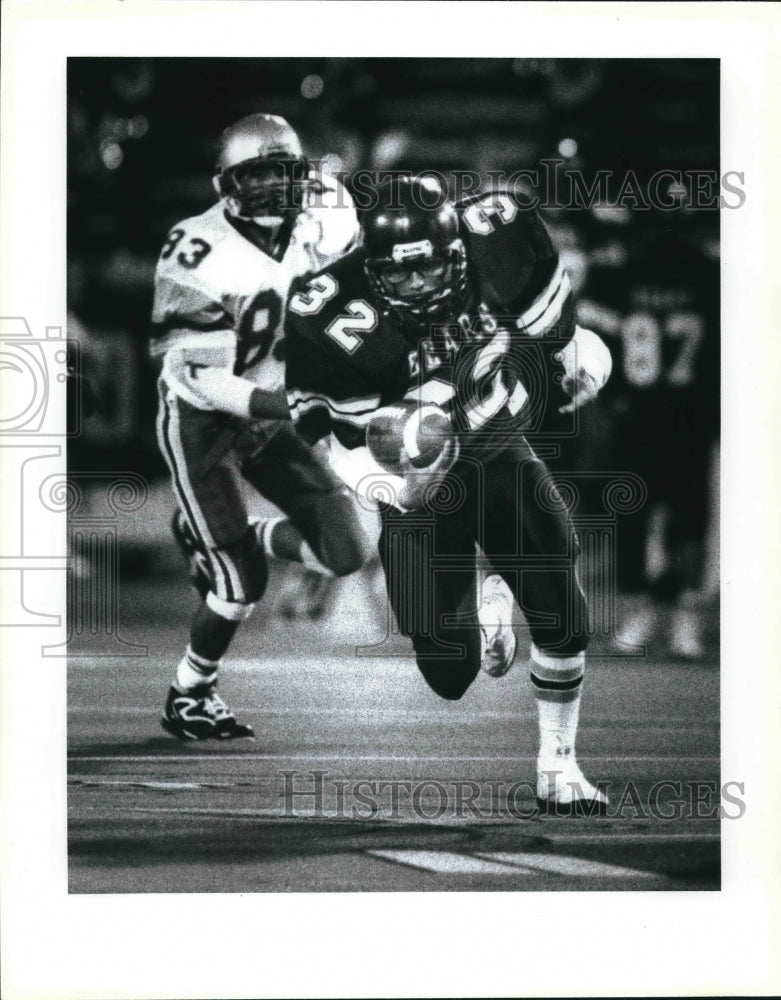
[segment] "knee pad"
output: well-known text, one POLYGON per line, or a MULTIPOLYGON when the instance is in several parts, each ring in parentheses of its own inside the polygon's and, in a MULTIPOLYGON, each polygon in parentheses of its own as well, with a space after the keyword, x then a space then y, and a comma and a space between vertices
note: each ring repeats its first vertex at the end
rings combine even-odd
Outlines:
POLYGON ((227 601, 211 591, 206 595, 206 604, 214 613, 229 621, 237 622, 241 622, 250 617, 256 607, 256 603, 243 603, 227 601))

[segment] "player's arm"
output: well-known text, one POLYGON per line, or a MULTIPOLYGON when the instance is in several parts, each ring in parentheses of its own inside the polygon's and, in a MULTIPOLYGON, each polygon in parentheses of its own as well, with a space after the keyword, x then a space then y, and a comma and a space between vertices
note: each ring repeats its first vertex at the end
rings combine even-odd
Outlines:
MULTIPOLYGON (((422 506, 426 496, 445 476, 457 458, 458 444, 455 435, 450 435, 430 463, 423 467, 415 460, 418 455, 405 452, 405 410, 400 418, 398 403, 380 406, 378 396, 359 396, 335 393, 333 387, 329 387, 330 397, 322 388, 296 389, 295 365, 288 364, 288 402, 292 418, 299 432, 311 445, 325 438, 328 443, 330 464, 343 481, 356 493, 370 501, 388 503, 402 510, 412 510, 422 506), (389 445, 391 450, 398 445, 392 466, 380 460, 382 448, 370 447, 369 437, 374 429, 385 422, 394 426, 395 439, 389 445)), ((414 414, 406 421, 411 425, 416 424, 414 414)))
POLYGON ((402 460, 394 471, 379 462, 367 444, 367 433, 371 425, 381 420, 390 408, 381 405, 380 393, 367 375, 340 356, 338 346, 318 335, 320 316, 298 319, 292 307, 288 312, 286 377, 287 399, 291 416, 298 433, 311 445, 323 440, 328 442, 330 462, 334 470, 355 493, 373 502, 382 501, 406 510, 420 506, 426 491, 445 474, 455 458, 455 445, 451 445, 425 470, 415 466, 412 460, 402 460))
POLYGON ((178 347, 170 360, 177 371, 179 382, 185 384, 191 393, 199 399, 203 407, 247 419, 289 420, 290 416, 284 389, 268 390, 256 386, 248 380, 233 374, 232 368, 233 360, 232 351, 219 348, 212 350, 193 342, 178 347))
POLYGON ((555 356, 563 369, 562 388, 570 398, 570 402, 558 408, 560 413, 568 413, 593 400, 606 383, 612 371, 612 358, 609 348, 598 334, 577 321, 576 306, 568 275, 541 219, 536 213, 530 224, 530 241, 534 250, 535 259, 530 268, 526 286, 516 302, 518 328, 528 335, 542 337, 554 335, 567 343, 555 356))
POLYGON ((508 192, 497 192, 471 199, 461 209, 462 223, 472 259, 482 259, 481 273, 487 275, 495 298, 504 302, 519 335, 536 339, 553 336, 567 344, 556 355, 564 370, 562 386, 572 400, 562 410, 574 409, 593 398, 608 380, 612 367, 610 351, 598 335, 576 323, 575 304, 569 278, 538 212, 521 197, 508 192))
POLYGON ((289 416, 284 389, 264 390, 234 373, 237 340, 233 319, 225 310, 218 296, 201 282, 183 280, 179 275, 159 272, 156 279, 151 354, 163 358, 163 376, 170 388, 196 408, 222 412, 243 418, 286 420, 289 416))
POLYGON ((612 359, 610 351, 604 341, 593 331, 577 325, 574 334, 564 348, 558 354, 558 359, 564 369, 562 387, 572 400, 558 409, 560 413, 568 413, 595 399, 606 383, 612 370, 612 359))
POLYGON ((359 385, 330 358, 327 350, 321 350, 307 338, 299 338, 297 324, 294 320, 287 328, 286 388, 289 411, 298 434, 311 445, 323 440, 327 443, 330 464, 350 489, 373 502, 381 495, 391 502, 400 497, 404 486, 403 476, 392 474, 374 459, 366 444, 367 428, 380 409, 380 396, 369 387, 359 385))
POLYGON ((359 242, 360 230, 354 202, 350 193, 339 180, 328 175, 321 174, 313 180, 311 200, 313 210, 319 213, 322 223, 320 229, 320 238, 314 248, 321 268, 325 268, 354 249, 359 242))

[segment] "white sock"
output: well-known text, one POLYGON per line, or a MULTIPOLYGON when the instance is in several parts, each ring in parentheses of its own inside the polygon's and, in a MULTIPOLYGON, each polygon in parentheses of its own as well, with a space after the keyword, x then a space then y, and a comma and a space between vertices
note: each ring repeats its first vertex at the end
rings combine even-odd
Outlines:
POLYGON ((585 659, 584 653, 566 657, 553 657, 532 644, 531 678, 537 706, 540 736, 538 769, 560 769, 565 760, 575 761, 575 744, 577 732, 585 659))
POLYGON ((275 550, 273 542, 273 534, 275 526, 287 519, 282 517, 253 522, 258 540, 266 556, 289 561, 299 562, 306 568, 328 577, 334 577, 333 573, 319 561, 307 542, 302 540, 295 556, 290 552, 280 553, 275 550))
POLYGON ((176 679, 174 685, 182 694, 200 684, 212 683, 216 680, 218 668, 221 664, 221 660, 215 661, 209 660, 194 653, 188 644, 184 655, 177 668, 176 679))

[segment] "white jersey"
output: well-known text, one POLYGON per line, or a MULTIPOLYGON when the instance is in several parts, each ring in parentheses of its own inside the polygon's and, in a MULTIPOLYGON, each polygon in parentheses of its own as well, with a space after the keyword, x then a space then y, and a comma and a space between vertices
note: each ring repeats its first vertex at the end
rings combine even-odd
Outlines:
POLYGON ((358 223, 352 199, 338 180, 320 175, 318 188, 310 198, 310 204, 280 231, 279 252, 274 256, 252 241, 258 227, 226 215, 220 202, 200 215, 184 220, 170 231, 156 267, 151 355, 164 356, 163 375, 170 390, 201 410, 215 407, 199 390, 196 374, 205 367, 226 369, 255 386, 271 391, 284 387, 284 321, 286 300, 293 280, 326 267, 350 249, 358 237, 358 223))

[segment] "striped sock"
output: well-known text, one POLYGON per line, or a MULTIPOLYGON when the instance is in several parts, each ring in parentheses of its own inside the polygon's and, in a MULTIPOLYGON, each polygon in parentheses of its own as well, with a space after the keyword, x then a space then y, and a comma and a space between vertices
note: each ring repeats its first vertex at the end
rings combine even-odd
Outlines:
POLYGON ((175 688, 183 694, 199 684, 212 683, 216 680, 218 668, 221 664, 221 660, 215 661, 209 660, 193 652, 192 648, 188 645, 184 655, 177 668, 176 680, 174 684, 175 688))
POLYGON ((276 526, 287 519, 279 516, 275 518, 252 520, 252 522, 259 545, 266 556, 275 556, 279 555, 274 551, 273 540, 273 534, 276 526))
POLYGON ((304 567, 329 577, 333 577, 333 573, 320 562, 308 544, 288 518, 278 517, 253 522, 258 542, 265 554, 272 557, 290 562, 301 563, 304 567), (279 526, 284 526, 278 531, 279 526))
POLYGON ((531 677, 537 705, 540 734, 539 767, 543 768, 560 766, 563 759, 574 758, 574 752, 585 662, 585 654, 581 652, 573 656, 556 657, 542 651, 532 643, 531 658, 531 677))

